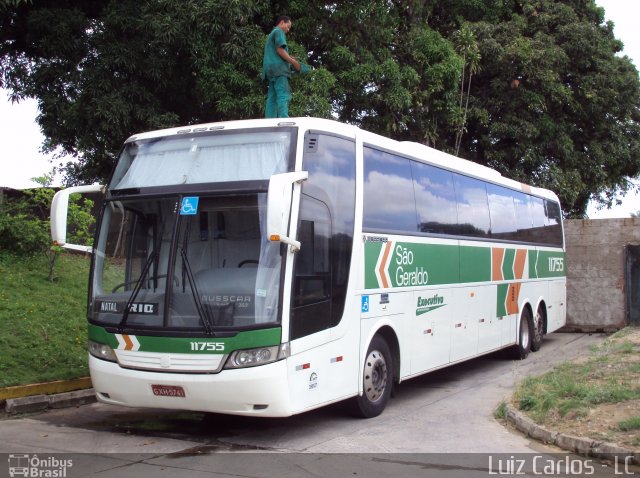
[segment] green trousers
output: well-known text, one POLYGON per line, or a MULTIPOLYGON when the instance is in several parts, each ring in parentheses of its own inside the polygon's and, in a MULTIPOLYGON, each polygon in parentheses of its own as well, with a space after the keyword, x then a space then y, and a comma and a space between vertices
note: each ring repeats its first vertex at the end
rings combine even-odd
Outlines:
POLYGON ((285 118, 289 117, 288 112, 288 106, 291 99, 291 91, 289 85, 289 79, 285 76, 277 76, 279 77, 270 78, 268 84, 268 89, 265 108, 265 118, 285 118))

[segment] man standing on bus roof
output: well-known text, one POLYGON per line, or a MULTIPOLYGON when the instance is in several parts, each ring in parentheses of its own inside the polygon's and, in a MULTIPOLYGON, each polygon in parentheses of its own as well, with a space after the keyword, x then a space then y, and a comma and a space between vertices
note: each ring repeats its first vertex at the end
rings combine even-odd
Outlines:
POLYGON ((306 65, 302 65, 288 53, 286 34, 290 31, 292 24, 290 17, 286 16, 279 16, 276 21, 276 25, 273 30, 268 36, 264 50, 262 79, 269 82, 265 108, 265 118, 288 118, 288 106, 291 99, 291 93, 289 85, 289 79, 294 72, 305 72, 309 69, 306 65))

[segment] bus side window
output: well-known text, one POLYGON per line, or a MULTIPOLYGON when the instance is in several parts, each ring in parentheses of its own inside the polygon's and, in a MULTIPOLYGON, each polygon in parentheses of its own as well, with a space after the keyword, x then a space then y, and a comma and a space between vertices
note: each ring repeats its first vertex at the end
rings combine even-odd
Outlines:
POLYGON ((456 174, 454 179, 458 208, 458 225, 460 235, 480 237, 489 235, 490 225, 490 219, 488 202, 485 182, 462 175, 456 174))
POLYGON ((438 234, 456 234, 457 226, 457 213, 455 192, 453 184, 453 176, 451 172, 411 160, 411 164, 414 180, 415 200, 418 218, 418 231, 423 233, 438 234))
POLYGON ((546 218, 546 214, 544 208, 544 203, 541 198, 530 196, 530 204, 533 226, 533 228, 540 228, 545 226, 547 221, 546 218))
POLYGON ((562 217, 559 204, 555 202, 545 199, 545 210, 547 218, 547 224, 545 237, 547 238, 547 243, 557 246, 563 246, 562 221, 562 217))
POLYGON ((416 210, 413 181, 410 160, 365 146, 364 151, 364 198, 363 227, 366 231, 391 233, 396 232, 412 234, 418 232, 418 222, 416 210))
POLYGON ((311 197, 304 195, 301 209, 305 214, 301 218, 298 236, 302 246, 296 257, 296 271, 294 279, 294 293, 293 302, 294 308, 315 303, 330 298, 330 272, 329 255, 330 221, 329 211, 325 205, 311 197))
POLYGON ((295 257, 290 338, 294 339, 327 329, 339 323, 343 314, 350 268, 355 210, 355 143, 350 140, 326 134, 308 132, 305 137, 306 146, 303 161, 303 169, 309 172, 309 179, 303 183, 298 238, 301 243, 301 249, 295 257))
POLYGON ((514 200, 514 191, 508 189, 503 187, 491 184, 487 184, 487 189, 491 221, 491 236, 496 239, 509 240, 516 240, 517 225, 517 221, 514 200))
POLYGON ((530 234, 532 227, 532 219, 529 204, 529 196, 520 192, 512 191, 516 215, 517 227, 517 231, 514 240, 523 241, 531 241, 530 234))

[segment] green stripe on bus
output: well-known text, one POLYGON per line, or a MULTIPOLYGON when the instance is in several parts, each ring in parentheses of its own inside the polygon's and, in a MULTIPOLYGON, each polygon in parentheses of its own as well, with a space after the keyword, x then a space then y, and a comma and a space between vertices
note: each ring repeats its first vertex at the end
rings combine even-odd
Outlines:
POLYGON ((380 242, 367 242, 364 249, 365 255, 365 288, 370 289, 380 288, 380 286, 376 277, 376 264, 381 251, 384 244, 380 242))
POLYGON ((566 256, 564 252, 544 251, 538 251, 537 270, 537 278, 545 278, 564 277, 566 274, 566 256))
MULTIPOLYGON (((364 249, 365 254, 364 275, 365 289, 412 287, 466 283, 490 282, 492 278, 492 248, 484 246, 465 246, 401 242, 365 242, 364 249)), ((565 253, 561 251, 538 251, 531 248, 528 252, 528 279, 562 277, 566 276, 565 263, 565 253)), ((527 270, 519 270, 517 279, 514 270, 517 251, 527 249, 523 248, 505 248, 501 272, 504 281, 509 281, 527 279, 527 270)))
POLYGON ((514 280, 514 271, 513 271, 516 249, 505 249, 502 270, 504 280, 514 280))
POLYGON ((496 317, 502 317, 508 315, 506 308, 506 301, 508 293, 509 288, 509 284, 497 284, 497 302, 496 317))
MULTIPOLYGON (((486 247, 460 246, 460 278, 459 282, 463 283, 476 282, 483 282, 491 280, 491 249, 486 247)), ((445 265, 442 267, 451 267, 454 265, 445 265)), ((454 283, 453 282, 444 282, 442 283, 454 283)))
MULTIPOLYGON (((148 336, 133 334, 141 346, 138 351, 174 353, 202 353, 209 354, 213 353, 226 354, 236 350, 278 345, 281 343, 281 327, 238 332, 234 337, 201 337, 193 338, 157 336, 148 336), (223 350, 211 351, 217 348, 207 348, 206 346, 194 347, 190 344, 195 343, 201 344, 206 343, 224 344, 223 350)), ((118 347, 118 340, 115 334, 107 332, 104 328, 89 323, 89 339, 101 343, 109 345, 114 349, 118 347)))
POLYGON ((537 267, 538 255, 538 251, 536 250, 530 250, 528 251, 529 273, 529 278, 536 278, 538 277, 536 269, 537 267))

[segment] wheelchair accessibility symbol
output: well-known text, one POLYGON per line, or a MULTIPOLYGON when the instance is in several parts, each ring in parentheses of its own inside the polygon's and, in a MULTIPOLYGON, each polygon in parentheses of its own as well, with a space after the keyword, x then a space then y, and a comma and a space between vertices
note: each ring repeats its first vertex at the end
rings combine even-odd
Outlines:
POLYGON ((364 313, 365 313, 369 312, 369 296, 362 296, 361 299, 362 299, 361 306, 361 312, 364 313))
POLYGON ((181 206, 180 211, 180 215, 196 215, 198 210, 199 197, 183 197, 181 206))

